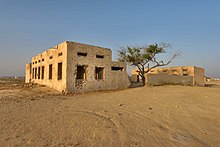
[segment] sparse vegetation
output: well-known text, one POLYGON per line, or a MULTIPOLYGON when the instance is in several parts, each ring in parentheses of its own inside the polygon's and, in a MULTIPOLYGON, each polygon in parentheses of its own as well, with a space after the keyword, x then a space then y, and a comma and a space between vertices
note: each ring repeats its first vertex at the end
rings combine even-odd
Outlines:
POLYGON ((156 67, 165 66, 171 63, 179 54, 175 54, 166 62, 162 60, 158 59, 157 55, 165 53, 168 48, 170 48, 170 44, 160 43, 162 44, 152 44, 147 46, 139 47, 133 47, 131 46, 123 47, 118 51, 119 55, 119 61, 125 62, 131 64, 129 65, 134 66, 138 68, 138 72, 139 76, 141 76, 143 84, 144 87, 146 82, 145 78, 145 74, 149 72, 156 67))

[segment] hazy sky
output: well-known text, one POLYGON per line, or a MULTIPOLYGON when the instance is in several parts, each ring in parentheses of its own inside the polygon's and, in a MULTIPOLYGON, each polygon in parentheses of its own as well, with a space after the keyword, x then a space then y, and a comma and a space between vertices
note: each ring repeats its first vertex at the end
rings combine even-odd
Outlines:
POLYGON ((192 65, 203 67, 206 69, 206 75, 214 77, 220 77, 220 0, 147 0, 143 1, 139 0, 0 0, 0 76, 7 75, 24 75, 25 63, 29 63, 31 57, 41 52, 66 40, 73 41, 111 48, 113 52, 113 60, 117 59, 117 51, 120 46, 135 45, 143 45, 151 43, 166 42, 172 44, 172 49, 168 52, 168 56, 177 51, 181 51, 182 55, 173 63, 169 66, 192 65))

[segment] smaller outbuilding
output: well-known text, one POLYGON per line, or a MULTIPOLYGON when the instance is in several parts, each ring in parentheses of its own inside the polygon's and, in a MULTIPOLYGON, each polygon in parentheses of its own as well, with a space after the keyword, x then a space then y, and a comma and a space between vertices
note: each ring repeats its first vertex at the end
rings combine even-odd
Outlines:
MULTIPOLYGON (((202 68, 194 66, 176 66, 178 67, 161 68, 157 68, 153 69, 148 73, 146 75, 146 84, 151 85, 180 85, 199 86, 204 86, 204 74, 205 70, 202 68)), ((142 80, 140 76, 138 74, 138 70, 132 70, 132 82, 142 82, 142 80)))

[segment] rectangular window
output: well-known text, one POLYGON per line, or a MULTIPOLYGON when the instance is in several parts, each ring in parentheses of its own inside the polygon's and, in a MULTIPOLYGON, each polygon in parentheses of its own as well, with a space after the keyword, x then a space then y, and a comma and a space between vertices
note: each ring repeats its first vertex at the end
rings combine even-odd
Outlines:
POLYGON ((52 79, 52 64, 50 64, 49 67, 49 79, 52 79))
POLYGON ((40 79, 40 67, 38 67, 38 79, 40 79))
POLYGON ((35 68, 35 79, 37 79, 37 68, 35 68))
POLYGON ((98 80, 103 80, 104 78, 104 68, 100 67, 96 67, 95 70, 95 79, 98 80))
POLYGON ((38 60, 38 63, 42 62, 40 61, 42 60, 38 60))
POLYGON ((44 66, 42 66, 42 72, 41 79, 44 79, 44 66))
POLYGON ((30 73, 29 73, 31 76, 32 68, 32 64, 30 62, 29 66, 30 64, 30 71, 29 69, 30 73))
POLYGON ((87 55, 87 53, 79 52, 77 54, 78 56, 82 56, 86 57, 87 55))
POLYGON ((58 63, 58 80, 61 80, 62 78, 62 62, 60 63, 58 63))
POLYGON ((104 58, 104 55, 96 55, 96 58, 104 58))
POLYGON ((32 74, 32 79, 34 79, 34 68, 31 70, 33 71, 32 74))
POLYGON ((49 59, 53 59, 53 56, 50 56, 49 59))
POLYGON ((59 55, 57 56, 62 56, 62 52, 61 52, 57 54, 59 55))
POLYGON ((43 63, 44 59, 44 57, 42 60, 43 63))
POLYGON ((81 79, 86 80, 87 78, 86 70, 87 66, 77 66, 77 72, 76 79, 81 79))
POLYGON ((123 67, 116 67, 112 66, 111 69, 113 71, 123 71, 123 67))
POLYGON ((35 64, 37 64, 37 61, 35 61, 35 64))

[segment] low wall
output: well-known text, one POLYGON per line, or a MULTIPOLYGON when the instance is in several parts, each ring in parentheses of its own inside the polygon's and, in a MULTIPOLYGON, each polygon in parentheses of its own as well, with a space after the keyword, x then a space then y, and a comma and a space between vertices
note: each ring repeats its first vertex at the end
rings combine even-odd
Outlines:
POLYGON ((176 75, 160 74, 148 74, 146 80, 147 84, 150 85, 156 85, 154 86, 159 85, 182 85, 193 86, 193 77, 191 76, 184 76, 176 75))

